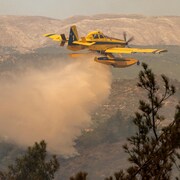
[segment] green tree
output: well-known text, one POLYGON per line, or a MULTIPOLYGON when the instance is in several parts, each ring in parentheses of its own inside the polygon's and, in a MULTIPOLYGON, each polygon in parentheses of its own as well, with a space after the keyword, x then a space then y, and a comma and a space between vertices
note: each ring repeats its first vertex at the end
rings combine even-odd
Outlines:
POLYGON ((14 165, 9 166, 7 171, 5 172, 0 172, 0 179, 3 180, 49 180, 54 179, 55 172, 59 169, 59 163, 55 155, 54 154, 50 160, 49 158, 49 161, 46 160, 47 156, 46 145, 45 141, 41 141, 40 143, 35 143, 34 146, 28 148, 27 152, 21 157, 16 159, 16 161, 14 165))
MULTIPOLYGON (((120 171, 114 174, 116 180, 120 180, 131 179, 135 180, 138 179, 148 180, 152 179, 159 180, 167 180, 171 178, 172 169, 174 165, 180 168, 176 161, 180 159, 180 156, 177 151, 180 147, 180 104, 176 108, 176 112, 173 120, 170 124, 163 128, 161 123, 165 118, 159 114, 160 109, 162 108, 165 101, 172 96, 175 92, 175 87, 169 84, 168 78, 164 75, 161 76, 163 84, 160 88, 151 69, 149 69, 147 64, 143 63, 143 71, 140 71, 139 76, 139 81, 137 85, 139 87, 147 92, 147 97, 148 97, 146 101, 142 100, 139 101, 139 111, 135 113, 135 117, 133 122, 136 127, 137 132, 132 136, 128 139, 128 143, 123 146, 126 153, 128 154, 131 165, 126 171, 120 171)), ((113 176, 105 179, 108 180, 112 180, 113 176)))

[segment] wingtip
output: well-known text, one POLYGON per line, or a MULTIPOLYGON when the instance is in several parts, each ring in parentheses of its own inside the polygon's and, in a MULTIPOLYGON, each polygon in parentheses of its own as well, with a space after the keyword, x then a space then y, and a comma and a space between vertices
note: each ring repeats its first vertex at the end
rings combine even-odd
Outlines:
POLYGON ((167 52, 169 51, 166 49, 160 49, 159 51, 160 53, 167 52))
POLYGON ((48 35, 49 34, 44 34, 41 36, 47 37, 48 35))
POLYGON ((162 52, 168 52, 168 50, 164 49, 163 48, 162 52))
POLYGON ((162 53, 167 52, 169 51, 166 49, 156 49, 158 50, 154 51, 155 54, 160 53, 158 54, 162 53))

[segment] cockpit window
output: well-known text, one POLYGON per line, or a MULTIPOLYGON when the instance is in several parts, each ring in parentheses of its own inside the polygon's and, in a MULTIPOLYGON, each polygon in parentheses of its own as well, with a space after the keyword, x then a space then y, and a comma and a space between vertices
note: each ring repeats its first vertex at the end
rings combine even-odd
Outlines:
POLYGON ((98 34, 94 34, 93 37, 94 39, 98 39, 99 38, 98 34))
POLYGON ((100 38, 104 38, 104 35, 100 34, 100 38))

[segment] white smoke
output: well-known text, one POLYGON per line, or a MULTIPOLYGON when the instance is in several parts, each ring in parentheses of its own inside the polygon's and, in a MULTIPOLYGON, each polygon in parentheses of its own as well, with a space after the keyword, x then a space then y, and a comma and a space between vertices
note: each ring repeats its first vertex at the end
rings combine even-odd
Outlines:
POLYGON ((94 61, 86 59, 77 60, 66 62, 63 60, 59 59, 59 63, 55 63, 47 68, 41 68, 41 70, 30 68, 25 72, 11 74, 11 80, 0 80, 0 136, 6 137, 7 141, 15 142, 20 145, 25 146, 33 145, 36 140, 38 142, 44 139, 48 143, 48 148, 51 152, 69 156, 77 153, 74 147, 75 143, 74 140, 81 134, 81 130, 88 127, 91 122, 91 118, 90 113, 107 98, 110 91, 111 79, 111 74, 108 66, 102 65, 94 62, 94 61))

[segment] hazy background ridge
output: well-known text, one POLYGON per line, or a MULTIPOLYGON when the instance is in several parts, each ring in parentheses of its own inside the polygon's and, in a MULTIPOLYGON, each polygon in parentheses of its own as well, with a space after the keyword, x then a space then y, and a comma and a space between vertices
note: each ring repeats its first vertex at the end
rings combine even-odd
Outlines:
POLYGON ((12 16, 0 16, 0 37, 1 35, 0 44, 1 47, 10 47, 23 53, 37 48, 41 48, 52 44, 51 40, 42 36, 46 33, 65 33, 68 38, 69 31, 70 25, 76 24, 79 32, 80 36, 85 36, 89 32, 93 30, 100 30, 109 36, 120 38, 124 38, 122 35, 124 31, 127 32, 128 37, 132 36, 136 37, 132 44, 139 45, 180 45, 180 16, 161 16, 151 17, 136 15, 113 15, 101 14, 103 15, 85 16, 76 16, 62 20, 53 19, 44 17, 12 16))

